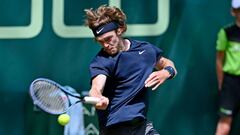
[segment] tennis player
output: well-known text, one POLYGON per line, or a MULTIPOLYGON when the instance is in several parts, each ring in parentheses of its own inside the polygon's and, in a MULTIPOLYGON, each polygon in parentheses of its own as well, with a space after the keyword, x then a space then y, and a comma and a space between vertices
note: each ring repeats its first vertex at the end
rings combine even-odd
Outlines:
POLYGON ((240 50, 240 0, 232 0, 232 5, 231 12, 232 14, 235 18, 235 22, 225 27, 220 29, 218 36, 216 50, 217 48, 216 66, 217 70, 218 88, 220 91, 220 105, 219 110, 220 114, 220 118, 218 122, 216 131, 216 135, 228 135, 230 132, 233 118, 235 117, 238 111, 239 113, 240 105, 240 50))
POLYGON ((162 50, 148 42, 129 39, 122 36, 127 29, 126 22, 126 17, 122 10, 116 7, 112 7, 103 5, 95 10, 91 9, 86 9, 86 24, 92 31, 95 37, 95 39, 102 47, 90 64, 91 82, 92 85, 90 90, 89 95, 94 97, 98 97, 102 100, 95 106, 98 114, 100 131, 100 135, 159 135, 157 131, 153 127, 152 123, 146 120, 146 116, 148 104, 148 97, 146 96, 147 88, 150 87, 154 90, 158 88, 165 80, 174 78, 177 72, 172 61, 162 56, 162 50), (153 72, 154 67, 159 70, 153 72))

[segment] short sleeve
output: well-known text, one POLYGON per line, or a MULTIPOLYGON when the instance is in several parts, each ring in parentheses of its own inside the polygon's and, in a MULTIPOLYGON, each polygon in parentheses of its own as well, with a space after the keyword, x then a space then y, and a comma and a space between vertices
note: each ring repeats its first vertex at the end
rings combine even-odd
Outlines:
POLYGON ((218 35, 216 43, 216 50, 219 51, 224 51, 226 48, 228 42, 225 30, 223 28, 219 30, 221 31, 218 32, 218 35))
POLYGON ((153 45, 152 46, 154 51, 156 55, 156 60, 158 60, 162 57, 163 51, 159 48, 153 45))
POLYGON ((96 58, 91 62, 91 63, 89 67, 91 78, 93 78, 98 75, 101 74, 108 76, 109 76, 109 71, 107 67, 96 58))

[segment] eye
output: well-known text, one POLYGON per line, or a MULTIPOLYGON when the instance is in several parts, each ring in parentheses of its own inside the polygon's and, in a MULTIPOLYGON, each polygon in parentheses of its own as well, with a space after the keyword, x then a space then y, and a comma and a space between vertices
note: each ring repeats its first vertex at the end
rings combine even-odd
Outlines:
POLYGON ((109 37, 105 39, 105 42, 110 42, 112 38, 113 37, 109 37))

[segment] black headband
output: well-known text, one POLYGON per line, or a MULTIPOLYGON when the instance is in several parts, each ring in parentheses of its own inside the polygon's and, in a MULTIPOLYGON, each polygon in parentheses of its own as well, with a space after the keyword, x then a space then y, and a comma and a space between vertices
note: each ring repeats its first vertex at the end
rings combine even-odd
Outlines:
POLYGON ((111 22, 106 24, 105 24, 98 27, 94 29, 92 29, 92 31, 95 37, 99 36, 107 32, 114 30, 118 28, 118 24, 115 22, 111 22))

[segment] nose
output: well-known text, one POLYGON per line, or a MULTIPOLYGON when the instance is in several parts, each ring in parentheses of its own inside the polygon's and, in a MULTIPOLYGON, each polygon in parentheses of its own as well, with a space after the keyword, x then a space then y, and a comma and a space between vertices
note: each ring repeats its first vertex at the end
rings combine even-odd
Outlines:
POLYGON ((105 42, 105 43, 102 44, 104 48, 108 48, 109 46, 109 44, 105 42))

